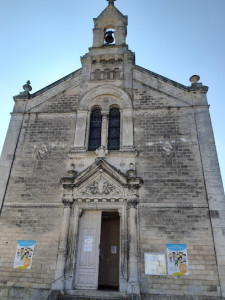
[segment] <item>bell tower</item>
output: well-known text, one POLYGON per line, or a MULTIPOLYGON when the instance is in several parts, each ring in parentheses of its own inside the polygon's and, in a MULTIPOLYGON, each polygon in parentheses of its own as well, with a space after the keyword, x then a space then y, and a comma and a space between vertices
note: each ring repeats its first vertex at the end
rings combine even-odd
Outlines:
POLYGON ((114 5, 114 0, 108 0, 108 6, 99 16, 99 17, 94 19, 93 40, 93 47, 100 47, 106 45, 110 45, 114 44, 119 46, 126 45, 126 41, 127 29, 128 20, 127 16, 122 15, 119 11, 114 5))
POLYGON ((128 19, 128 17, 123 15, 114 5, 115 0, 108 0, 108 5, 97 18, 94 18, 93 39, 93 43, 88 53, 81 57, 82 67, 81 92, 81 97, 91 88, 93 88, 97 86, 106 84, 115 85, 125 89, 127 93, 132 94, 133 67, 135 63, 135 57, 133 52, 129 50, 126 42, 128 19))

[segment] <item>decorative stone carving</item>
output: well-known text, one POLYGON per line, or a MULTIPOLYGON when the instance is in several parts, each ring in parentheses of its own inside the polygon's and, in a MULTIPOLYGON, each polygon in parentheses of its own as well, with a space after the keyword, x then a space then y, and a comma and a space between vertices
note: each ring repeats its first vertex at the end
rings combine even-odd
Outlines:
POLYGON ((62 202, 64 206, 64 208, 67 207, 71 207, 73 203, 73 201, 72 197, 69 199, 63 198, 62 202))
POLYGON ((103 98, 102 102, 104 103, 108 103, 109 101, 110 100, 106 97, 104 98, 103 98))
POLYGON ((84 166, 84 162, 82 160, 79 164, 79 168, 83 168, 84 166))
POLYGON ((69 185, 65 188, 64 189, 64 193, 62 201, 64 205, 67 205, 73 203, 73 188, 69 185))
POLYGON ((86 196, 90 196, 92 197, 98 195, 103 196, 117 196, 121 194, 120 190, 114 185, 110 182, 101 176, 99 178, 95 180, 90 183, 82 190, 81 189, 81 194, 85 195, 86 196))
POLYGON ((130 207, 135 208, 136 208, 139 203, 139 200, 136 198, 132 198, 134 199, 129 199, 127 202, 130 207))
POLYGON ((101 146, 97 149, 96 149, 95 153, 97 154, 99 158, 105 158, 108 153, 108 151, 105 146, 101 146))
POLYGON ((38 155, 41 159, 44 158, 44 157, 48 151, 48 149, 46 145, 42 144, 41 148, 37 151, 38 155))
POLYGON ((169 157, 171 154, 174 148, 173 147, 171 143, 167 141, 166 141, 162 147, 162 150, 165 155, 169 157))
POLYGON ((120 164, 121 167, 124 167, 125 165, 124 161, 121 161, 120 164))

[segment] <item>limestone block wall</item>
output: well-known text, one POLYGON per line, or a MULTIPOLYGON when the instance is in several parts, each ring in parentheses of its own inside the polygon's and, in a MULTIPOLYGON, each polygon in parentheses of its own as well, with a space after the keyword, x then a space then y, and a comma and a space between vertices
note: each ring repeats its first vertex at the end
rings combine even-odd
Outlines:
POLYGON ((73 146, 74 138, 74 132, 76 116, 74 113, 50 114, 32 113, 26 116, 19 143, 16 157, 11 174, 11 178, 9 184, 5 200, 6 202, 39 202, 43 203, 50 202, 60 202, 62 197, 59 191, 61 187, 60 178, 65 174, 65 161, 69 152, 73 146), (44 153, 40 154, 43 145, 45 146, 44 153))
POLYGON ((180 102, 163 93, 159 92, 136 81, 134 85, 134 145, 138 153, 136 166, 137 174, 145 181, 140 191, 139 223, 139 271, 141 291, 148 300, 147 294, 164 295, 190 295, 214 297, 220 295, 220 287, 221 283, 218 274, 217 259, 214 246, 214 240, 207 196, 198 135, 196 116, 189 97, 184 95, 180 102), (144 266, 144 252, 161 253, 166 253, 166 244, 186 244, 188 254, 190 275, 186 277, 168 276, 153 276, 145 275, 144 266))
POLYGON ((64 176, 67 169, 66 163, 68 154, 73 147, 76 116, 77 95, 67 96, 63 93, 42 104, 37 106, 25 114, 21 132, 17 148, 1 216, 0 245, 0 299, 46 299, 51 283, 54 279, 58 250, 59 236, 62 219, 63 209, 61 205, 62 197, 60 178, 64 176), (32 266, 32 270, 18 270, 13 268, 14 261, 16 250, 18 240, 35 240, 36 242, 32 266), (15 292, 15 288, 25 288, 15 292))
POLYGON ((0 251, 1 251, 0 262, 0 290, 3 288, 21 287, 30 288, 49 288, 49 284, 54 280, 54 276, 58 247, 58 233, 61 223, 61 218, 62 210, 58 207, 12 207, 5 205, 1 218, 0 251), (17 243, 18 240, 35 240, 36 242, 32 266, 31 270, 22 270, 13 268, 16 251, 17 243))
POLYGON ((137 160, 137 167, 138 175, 144 179, 144 185, 140 192, 140 202, 171 203, 206 203, 205 190, 197 138, 195 130, 195 122, 192 109, 188 108, 176 108, 166 109, 163 108, 155 110, 135 110, 134 124, 135 132, 134 136, 135 142, 135 147, 139 153, 137 160))
POLYGON ((174 295, 217 296, 219 295, 219 282, 217 270, 217 264, 215 254, 210 222, 209 213, 207 208, 155 208, 145 205, 141 205, 139 212, 139 227, 140 231, 139 254, 139 259, 141 291, 143 293, 174 295), (186 244, 189 263, 190 276, 153 276, 145 275, 144 268, 144 252, 161 253, 166 253, 166 243, 173 244, 186 244))

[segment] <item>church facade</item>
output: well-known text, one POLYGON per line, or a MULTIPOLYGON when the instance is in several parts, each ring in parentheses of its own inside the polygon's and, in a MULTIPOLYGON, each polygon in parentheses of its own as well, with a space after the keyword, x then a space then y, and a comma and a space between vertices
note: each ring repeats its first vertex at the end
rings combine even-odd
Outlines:
POLYGON ((24 86, 24 91, 14 97, 15 103, 0 162, 0 203, 1 207, 0 224, 0 299, 139 299, 148 300, 181 299, 192 300, 225 298, 225 201, 206 95, 209 88, 199 82, 199 76, 195 75, 190 78, 191 86, 185 86, 136 65, 134 53, 127 48, 126 40, 128 19, 114 6, 114 0, 108 0, 108 6, 94 21, 93 44, 88 53, 81 58, 82 68, 32 94, 29 80, 24 86))

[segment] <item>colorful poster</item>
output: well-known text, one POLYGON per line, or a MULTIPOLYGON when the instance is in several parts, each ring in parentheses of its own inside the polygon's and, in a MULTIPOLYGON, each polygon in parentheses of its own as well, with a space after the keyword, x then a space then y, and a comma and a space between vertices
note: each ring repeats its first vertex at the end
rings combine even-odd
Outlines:
POLYGON ((84 244, 84 252, 92 252, 93 244, 93 237, 89 236, 87 237, 85 237, 84 244))
POLYGON ((32 262, 34 251, 35 241, 33 240, 19 240, 17 246, 17 248, 14 263, 14 268, 19 269, 31 269, 32 262))
POLYGON ((145 258, 144 256, 145 264, 145 275, 166 275, 166 261, 165 254, 155 253, 145 253, 145 258))
POLYGON ((167 254, 168 270, 168 274, 171 275, 178 276, 185 275, 189 275, 189 269, 188 262, 187 249, 186 244, 167 244, 167 254))

